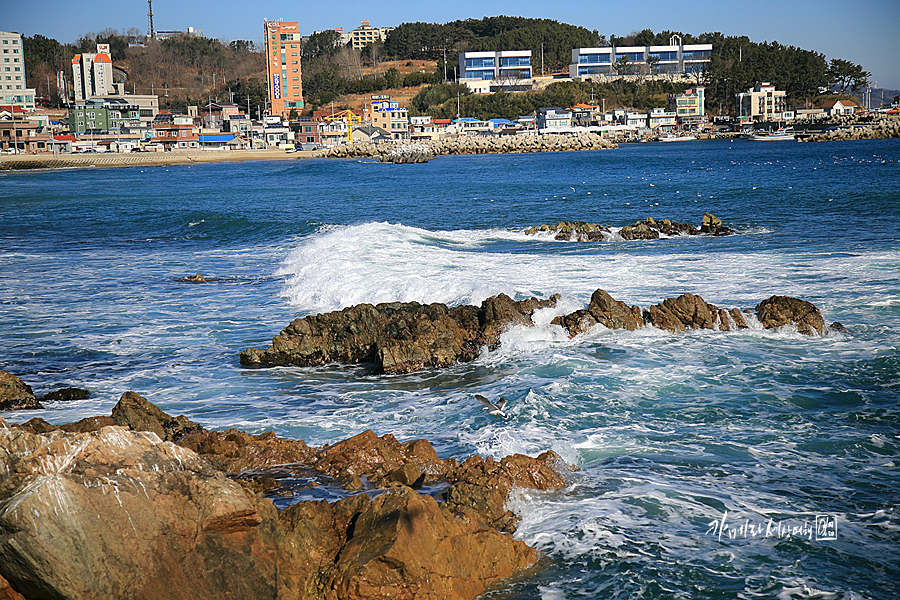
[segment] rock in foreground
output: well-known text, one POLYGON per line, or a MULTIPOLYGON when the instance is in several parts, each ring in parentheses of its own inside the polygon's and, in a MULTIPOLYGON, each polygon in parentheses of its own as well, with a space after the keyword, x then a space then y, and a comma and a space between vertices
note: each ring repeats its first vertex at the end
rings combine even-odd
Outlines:
POLYGON ((525 572, 536 563, 539 553, 499 529, 514 531, 516 518, 504 506, 513 486, 547 490, 559 489, 564 482, 556 470, 560 458, 550 451, 537 459, 515 454, 499 462, 473 457, 462 463, 440 459, 425 439, 401 443, 389 435, 379 437, 370 431, 320 450, 267 433, 257 436, 235 431, 211 432, 183 417, 171 417, 139 395, 127 391, 109 417, 94 417, 56 427, 38 419, 10 428, 0 418, 0 592, 9 598, 139 598, 175 600, 201 598, 356 600, 366 598, 473 598, 498 581, 525 572), (300 502, 278 511, 271 502, 252 491, 266 479, 264 469, 285 462, 320 473, 326 479, 365 478, 379 488, 330 503, 323 500, 300 502), (415 490, 414 481, 445 481, 447 487, 443 504, 415 490), (224 476, 216 464, 255 469, 237 482, 224 476), (177 445, 160 437, 180 440, 177 445))

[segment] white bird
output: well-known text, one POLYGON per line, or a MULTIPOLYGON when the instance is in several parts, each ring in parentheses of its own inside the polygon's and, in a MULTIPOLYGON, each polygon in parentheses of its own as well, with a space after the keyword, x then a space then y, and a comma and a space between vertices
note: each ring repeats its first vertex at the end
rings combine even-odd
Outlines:
POLYGON ((487 407, 484 409, 489 415, 496 416, 501 416, 508 419, 508 415, 502 410, 506 403, 506 399, 501 396, 499 400, 495 403, 492 402, 483 396, 476 394, 475 398, 487 407))

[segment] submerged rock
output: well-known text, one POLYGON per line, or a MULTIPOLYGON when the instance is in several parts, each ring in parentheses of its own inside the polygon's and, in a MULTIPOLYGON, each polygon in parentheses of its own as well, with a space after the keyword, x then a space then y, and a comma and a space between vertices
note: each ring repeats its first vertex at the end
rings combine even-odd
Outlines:
POLYGON ((66 402, 86 399, 90 397, 90 391, 84 389, 69 387, 50 392, 39 399, 43 402, 66 402))
POLYGON ((502 331, 514 325, 530 325, 533 312, 539 308, 554 306, 558 296, 545 300, 533 299, 516 301, 503 294, 484 300, 481 307, 466 305, 449 308, 445 304, 387 303, 377 305, 363 304, 325 314, 296 319, 275 338, 271 347, 265 350, 250 348, 240 354, 241 364, 247 366, 263 366, 286 365, 307 366, 338 362, 354 364, 371 362, 382 373, 405 373, 428 368, 446 367, 456 362, 466 362, 475 359, 483 347, 497 346, 502 331))
POLYGON ((497 461, 472 457, 463 462, 439 459, 427 440, 400 441, 368 431, 335 445, 317 449, 267 433, 257 436, 235 431, 211 432, 183 417, 171 417, 136 393, 126 392, 110 417, 96 417, 57 427, 37 419, 10 428, 0 418, 0 593, 8 583, 8 597, 119 599, 125 597, 158 598, 322 598, 332 600, 372 598, 473 598, 500 580, 528 571, 536 562, 540 553, 501 531, 514 531, 516 518, 504 508, 513 487, 551 490, 562 488, 561 461, 551 451, 537 458, 516 455, 497 461), (379 484, 384 493, 351 495, 332 503, 322 500, 296 503, 280 511, 253 490, 271 490, 280 484, 259 470, 280 459, 303 464, 328 478, 349 475, 379 484), (424 480, 443 479, 449 485, 443 505, 414 488, 424 480), (239 464, 249 468, 239 483, 225 477, 215 464, 239 464), (159 433, 178 442, 162 441, 159 433))

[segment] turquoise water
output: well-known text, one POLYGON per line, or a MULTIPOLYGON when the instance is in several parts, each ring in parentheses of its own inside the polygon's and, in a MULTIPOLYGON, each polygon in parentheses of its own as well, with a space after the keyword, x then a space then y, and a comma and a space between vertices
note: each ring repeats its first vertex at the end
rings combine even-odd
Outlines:
POLYGON ((362 161, 310 160, 0 174, 0 367, 19 375, 40 394, 66 385, 89 388, 91 399, 1 416, 19 422, 36 415, 56 423, 109 412, 123 391, 136 390, 171 414, 183 414, 211 428, 269 430, 316 445, 335 442, 368 428, 404 439, 427 436, 442 456, 536 454, 550 447, 580 468, 560 493, 519 493, 510 504, 524 518, 517 536, 544 552, 546 560, 537 576, 492 590, 491 598, 894 598, 900 595, 900 482, 900 352, 900 140, 820 144, 756 144, 744 141, 630 145, 613 151, 530 155, 442 157, 423 165, 385 165, 362 161), (519 298, 562 293, 560 308, 539 313, 537 327, 506 332, 500 349, 453 368, 399 376, 374 376, 364 367, 241 369, 237 352, 251 346, 264 347, 293 318, 364 302, 405 301, 477 304, 498 292, 519 298), (687 291, 721 307, 751 308, 774 293, 814 301, 828 321, 841 321, 852 334, 809 338, 790 331, 688 332, 595 330, 570 340, 550 322, 555 315, 584 307, 597 287, 630 304, 648 306, 687 291), (697 224, 707 210, 739 232, 734 236, 584 244, 523 235, 530 225, 576 219, 619 227, 650 216, 697 224), (509 420, 489 419, 472 397, 508 397, 509 420), (198 270, 211 281, 204 286, 177 282, 198 270))

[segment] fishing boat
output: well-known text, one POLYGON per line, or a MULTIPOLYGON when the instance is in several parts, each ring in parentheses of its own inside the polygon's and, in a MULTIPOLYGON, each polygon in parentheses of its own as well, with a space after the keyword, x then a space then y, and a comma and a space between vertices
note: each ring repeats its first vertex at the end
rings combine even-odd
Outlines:
POLYGON ((677 134, 670 133, 664 136, 661 136, 657 139, 661 142, 690 141, 698 139, 696 136, 689 134, 677 134))
POLYGON ((779 141, 794 140, 796 139, 791 128, 780 128, 773 132, 758 133, 750 135, 747 139, 755 141, 779 141))

